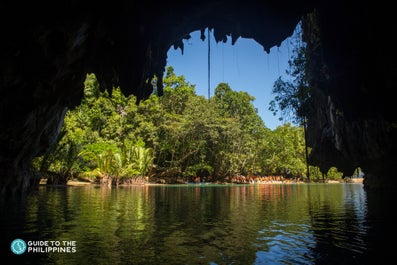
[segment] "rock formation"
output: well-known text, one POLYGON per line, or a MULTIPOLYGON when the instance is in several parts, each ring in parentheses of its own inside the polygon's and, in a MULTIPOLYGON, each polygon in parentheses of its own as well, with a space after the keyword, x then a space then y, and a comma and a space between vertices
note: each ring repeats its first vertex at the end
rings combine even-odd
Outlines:
MULTIPOLYGON (((224 41, 229 34, 235 42, 238 37, 253 38, 264 47, 264 52, 279 44, 290 35, 303 16, 315 11, 316 23, 306 19, 305 32, 311 55, 311 82, 315 91, 308 131, 310 144, 313 149, 311 161, 325 170, 330 166, 337 166, 349 174, 357 166, 361 166, 366 174, 367 187, 380 186, 392 177, 389 171, 395 160, 395 144, 396 124, 390 91, 396 89, 397 66, 391 42, 380 30, 394 32, 390 8, 380 6, 372 7, 362 1, 358 5, 348 4, 343 1, 261 1, 205 0, 182 3, 173 1, 162 3, 151 1, 116 1, 110 2, 63 0, 48 2, 32 2, 7 1, 0 3, 0 25, 2 37, 0 44, 0 125, 0 193, 7 195, 26 190, 36 182, 29 169, 32 158, 45 152, 54 140, 62 123, 65 111, 79 104, 83 91, 83 81, 87 73, 95 72, 103 89, 119 85, 125 94, 135 94, 141 100, 153 92, 151 81, 154 76, 162 76, 166 62, 166 55, 169 48, 183 48, 183 39, 189 38, 189 32, 212 28, 217 41, 224 41)), ((160 95, 162 86, 160 77, 157 86, 160 95)))

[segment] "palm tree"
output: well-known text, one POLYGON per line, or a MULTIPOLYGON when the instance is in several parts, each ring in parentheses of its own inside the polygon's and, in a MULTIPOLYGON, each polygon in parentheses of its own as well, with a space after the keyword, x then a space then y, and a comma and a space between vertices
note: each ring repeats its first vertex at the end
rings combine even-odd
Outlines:
POLYGON ((132 170, 136 172, 134 173, 139 176, 146 176, 149 172, 153 164, 154 155, 153 154, 153 150, 150 148, 145 148, 141 146, 137 146, 131 145, 130 147, 126 149, 125 156, 127 164, 130 165, 132 170))

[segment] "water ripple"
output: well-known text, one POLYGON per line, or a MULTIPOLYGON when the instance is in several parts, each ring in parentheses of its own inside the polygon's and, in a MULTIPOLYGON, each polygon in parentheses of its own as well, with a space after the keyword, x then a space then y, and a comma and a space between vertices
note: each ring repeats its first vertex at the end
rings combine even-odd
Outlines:
POLYGON ((269 226, 259 231, 259 235, 255 245, 258 250, 256 254, 256 259, 255 264, 271 264, 275 263, 280 264, 312 264, 313 258, 312 250, 315 245, 315 240, 310 231, 310 227, 306 224, 299 224, 274 221, 269 226))

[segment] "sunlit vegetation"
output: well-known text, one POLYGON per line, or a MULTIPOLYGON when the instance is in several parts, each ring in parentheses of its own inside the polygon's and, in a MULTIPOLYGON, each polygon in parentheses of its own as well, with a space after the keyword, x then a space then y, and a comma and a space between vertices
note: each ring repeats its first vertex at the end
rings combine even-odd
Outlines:
MULTIPOLYGON (((246 92, 235 91, 226 83, 222 83, 217 86, 213 97, 208 99, 195 93, 195 87, 182 76, 177 76, 172 67, 168 67, 164 79, 164 94, 161 98, 154 94, 147 99, 137 103, 135 95, 125 96, 118 87, 102 92, 94 74, 88 74, 84 86, 84 96, 81 105, 67 112, 64 124, 56 143, 47 155, 34 159, 33 168, 47 178, 50 183, 63 183, 72 178, 77 178, 95 181, 108 185, 143 183, 148 181, 166 183, 189 182, 229 182, 238 179, 244 182, 256 182, 271 176, 283 181, 294 180, 306 181, 305 145, 303 128, 288 123, 273 130, 267 128, 252 104, 254 98, 246 92)), ((324 175, 314 166, 311 174, 318 180, 341 177, 341 173, 335 170, 324 175)))

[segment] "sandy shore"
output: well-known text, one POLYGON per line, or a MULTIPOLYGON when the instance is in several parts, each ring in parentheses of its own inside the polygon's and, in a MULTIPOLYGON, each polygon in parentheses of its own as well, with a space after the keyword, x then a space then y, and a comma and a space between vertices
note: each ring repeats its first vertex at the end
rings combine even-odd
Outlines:
POLYGON ((67 183, 68 186, 79 186, 92 185, 96 183, 94 183, 81 181, 75 180, 69 180, 67 183))
POLYGON ((354 183, 363 183, 363 178, 351 178, 351 181, 354 183))
MULTIPOLYGON (((97 183, 83 181, 77 180, 70 180, 67 182, 67 186, 78 186, 97 185, 101 185, 97 183)), ((347 183, 363 183, 363 178, 353 178, 347 183)), ((268 183, 252 183, 255 184, 285 184, 289 182, 270 182, 268 183)), ((168 184, 150 183, 147 183, 143 184, 139 184, 142 185, 166 185, 168 184)), ((326 183, 343 183, 343 181, 340 181, 330 180, 326 183)), ((46 185, 46 179, 42 179, 40 182, 40 185, 46 185)))

